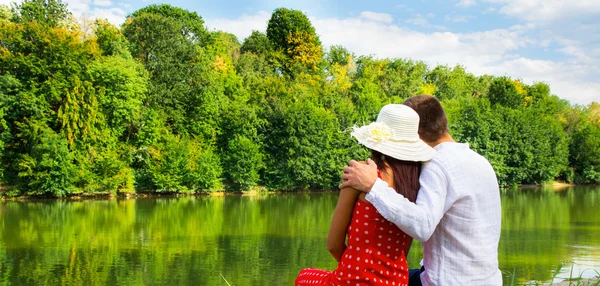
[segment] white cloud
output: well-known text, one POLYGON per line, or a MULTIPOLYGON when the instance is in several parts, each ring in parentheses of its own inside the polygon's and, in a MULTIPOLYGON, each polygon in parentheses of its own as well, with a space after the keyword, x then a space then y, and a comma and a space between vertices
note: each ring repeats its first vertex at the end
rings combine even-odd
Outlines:
MULTIPOLYGON (((431 24, 424 16, 420 14, 417 14, 412 18, 407 19, 403 22, 410 24, 423 27, 430 28, 434 28, 438 30, 446 30, 446 28, 442 26, 436 25, 431 24)), ((430 16, 428 15, 428 17, 432 17, 430 16)))
POLYGON ((600 13, 600 1, 594 0, 573 0, 569 1, 557 0, 492 0, 490 1, 503 4, 499 11, 500 13, 520 18, 529 21, 551 21, 581 15, 590 15, 600 13))
POLYGON ((458 4, 457 5, 457 6, 462 7, 470 7, 476 5, 476 1, 474 0, 460 0, 458 4))
POLYGON ((411 24, 421 26, 428 26, 429 24, 428 20, 426 18, 419 14, 417 14, 414 18, 410 18, 405 20, 405 22, 411 24))
POLYGON ((84 18, 89 19, 105 19, 114 25, 119 26, 125 21, 126 15, 126 11, 121 8, 117 7, 109 7, 110 5, 114 6, 112 1, 108 0, 65 0, 68 6, 68 8, 72 13, 75 18, 80 19, 84 18))
POLYGON ((112 7, 114 8, 96 8, 91 11, 90 17, 94 18, 105 19, 109 22, 118 27, 119 26, 125 21, 126 17, 126 13, 123 9, 112 7))
MULTIPOLYGON (((600 88, 596 75, 600 75, 600 65, 584 64, 571 58, 559 61, 529 59, 518 54, 521 49, 548 46, 548 39, 531 37, 532 32, 539 27, 532 23, 488 31, 468 33, 436 32, 424 33, 386 21, 376 20, 361 16, 342 19, 310 17, 324 46, 342 45, 358 55, 373 55, 378 58, 408 58, 425 61, 431 65, 443 64, 452 65, 460 64, 476 75, 488 74, 509 76, 522 79, 529 84, 540 81, 548 83, 555 94, 572 102, 586 104, 599 98, 600 88)), ((207 19, 207 26, 234 33, 242 40, 249 35, 253 29, 265 31, 267 22, 271 14, 263 11, 252 15, 245 15, 236 19, 207 19)), ((582 52, 577 50, 568 50, 575 57, 582 52)), ((414 23, 424 24, 424 22, 415 21, 414 23)), ((583 54, 588 50, 583 49, 583 54)))
POLYGON ((500 4, 498 13, 524 21, 531 27, 530 36, 539 38, 544 48, 550 51, 561 53, 567 58, 561 62, 566 65, 561 67, 561 78, 557 77, 554 81, 565 82, 567 77, 575 72, 585 71, 579 78, 569 80, 569 84, 577 84, 573 86, 558 83, 551 86, 562 92, 569 92, 588 99, 592 98, 592 92, 596 87, 595 96, 597 102, 600 98, 600 89, 597 88, 599 83, 600 73, 600 32, 600 1, 578 0, 569 1, 551 0, 489 0, 500 4), (577 67, 577 69, 568 71, 570 67, 577 67))
POLYGON ((450 15, 446 15, 444 18, 445 21, 457 23, 462 22, 468 22, 469 20, 469 19, 473 18, 472 16, 468 16, 450 15))
POLYGON ((271 13, 264 11, 260 11, 254 15, 243 15, 236 19, 205 19, 206 25, 209 29, 215 29, 220 30, 231 33, 237 36, 240 41, 242 41, 251 34, 252 30, 257 30, 262 32, 266 32, 267 23, 271 16, 271 13))
POLYGON ((393 18, 391 15, 384 13, 378 13, 369 11, 365 11, 360 13, 360 17, 367 20, 375 22, 389 23, 388 24, 393 22, 393 18))
POLYGON ((493 7, 491 7, 487 8, 484 12, 483 10, 482 14, 491 14, 497 12, 497 9, 493 7))
POLYGON ((110 0, 94 0, 94 5, 99 6, 110 6, 112 5, 112 1, 110 0))

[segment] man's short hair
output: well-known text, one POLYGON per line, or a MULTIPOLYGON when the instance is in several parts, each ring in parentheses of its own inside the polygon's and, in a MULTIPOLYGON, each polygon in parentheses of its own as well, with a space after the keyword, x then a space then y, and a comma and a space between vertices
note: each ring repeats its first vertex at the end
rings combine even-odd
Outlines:
POLYGON ((408 106, 417 112, 420 118, 418 131, 420 138, 426 142, 437 142, 444 134, 448 132, 448 123, 445 111, 437 98, 429 95, 418 95, 409 98, 404 101, 403 104, 408 106))

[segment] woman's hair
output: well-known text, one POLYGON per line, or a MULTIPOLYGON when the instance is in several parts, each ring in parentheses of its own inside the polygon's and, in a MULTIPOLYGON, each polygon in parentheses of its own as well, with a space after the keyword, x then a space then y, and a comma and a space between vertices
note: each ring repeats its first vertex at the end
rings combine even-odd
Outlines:
POLYGON ((421 168, 421 162, 416 162, 399 160, 385 155, 375 150, 371 150, 372 158, 376 164, 379 171, 384 171, 389 167, 385 165, 386 161, 392 170, 394 183, 394 188, 396 192, 402 195, 410 201, 415 203, 420 186, 419 179, 421 168))

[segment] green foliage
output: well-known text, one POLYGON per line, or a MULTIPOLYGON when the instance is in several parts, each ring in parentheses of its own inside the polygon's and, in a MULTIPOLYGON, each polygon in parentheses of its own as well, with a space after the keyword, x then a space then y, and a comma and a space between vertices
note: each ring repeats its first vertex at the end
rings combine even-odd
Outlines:
POLYGON ((1 4, 0 5, 0 20, 8 20, 12 18, 12 15, 10 9, 7 5, 1 4))
POLYGON ((314 28, 305 14, 300 11, 283 8, 278 8, 273 13, 268 23, 266 34, 274 48, 275 52, 271 54, 271 59, 277 68, 289 76, 294 77, 302 73, 318 73, 320 64, 322 62, 323 54, 321 43, 314 28))
POLYGON ((462 66, 457 66, 451 69, 447 66, 439 66, 427 74, 426 78, 429 83, 433 84, 436 88, 433 94, 434 95, 441 100, 457 98, 465 98, 473 96, 477 82, 474 76, 466 72, 462 66))
POLYGON ((405 99, 419 92, 419 87, 423 85, 425 75, 427 71, 427 66, 422 62, 417 62, 410 60, 405 60, 398 59, 394 60, 385 61, 380 80, 381 87, 388 98, 395 103, 400 103, 405 99))
POLYGON ((68 10, 66 4, 59 0, 26 0, 19 4, 18 3, 13 11, 13 21, 22 23, 33 22, 41 23, 43 27, 56 27, 65 22, 71 14, 68 10))
POLYGON ((210 34, 203 26, 203 19, 195 13, 167 5, 151 5, 135 12, 128 17, 122 29, 123 33, 130 43, 133 56, 144 64, 150 75, 147 100, 145 102, 149 107, 164 113, 166 120, 175 134, 188 134, 201 137, 206 142, 213 142, 218 134, 219 114, 225 86, 221 82, 223 74, 228 70, 227 63, 221 52, 227 52, 233 43, 230 37, 210 34))
POLYGON ((142 170, 142 174, 149 177, 147 179, 151 185, 141 186, 142 188, 154 189, 159 192, 192 192, 216 190, 220 189, 221 185, 220 180, 222 172, 219 158, 210 146, 204 146, 198 140, 189 138, 182 138, 171 135, 166 135, 162 141, 155 147, 149 147, 147 150, 148 161, 145 170, 142 170))
POLYGON ((230 140, 229 140, 227 148, 224 153, 223 162, 223 169, 226 170, 224 175, 226 180, 230 185, 229 187, 234 190, 248 190, 248 188, 255 186, 259 183, 260 177, 259 173, 264 167, 264 155, 259 145, 248 138, 244 136, 239 135, 230 140))
POLYGON ((377 61, 367 57, 362 57, 357 60, 357 70, 353 84, 350 92, 353 104, 356 106, 357 120, 361 125, 375 120, 380 109, 383 106, 389 102, 385 95, 380 83, 380 78, 383 72, 384 64, 382 61, 377 61))
POLYGON ((265 139, 268 152, 267 185, 272 188, 279 189, 301 189, 318 188, 326 186, 333 186, 339 179, 340 166, 342 166, 344 158, 339 157, 336 148, 339 131, 338 123, 333 113, 315 105, 306 99, 301 99, 275 111, 271 120, 265 139))
POLYGON ((121 145, 116 142, 104 142, 106 143, 91 147, 87 150, 81 150, 77 157, 78 172, 76 175, 75 185, 82 189, 87 193, 108 193, 112 194, 123 193, 131 193, 135 192, 134 184, 135 184, 134 170, 129 165, 125 157, 129 150, 127 146, 121 145))
POLYGON ((128 140, 135 131, 142 115, 144 101, 147 95, 147 88, 148 82, 146 70, 138 62, 118 56, 108 56, 101 59, 90 66, 89 74, 96 90, 98 90, 98 103, 99 107, 103 112, 108 127, 112 132, 114 136, 128 140))
POLYGON ((27 120, 22 123, 17 123, 17 132, 16 137, 20 140, 26 143, 28 152, 19 155, 14 161, 14 166, 18 172, 18 184, 30 190, 27 194, 43 194, 61 197, 76 191, 73 185, 75 179, 76 167, 73 163, 73 156, 68 147, 69 143, 66 139, 48 128, 43 126, 42 122, 31 120, 27 120))
POLYGON ((522 99, 517 90, 515 86, 509 79, 503 77, 494 79, 491 84, 489 90, 488 98, 492 104, 498 104, 506 107, 513 108, 519 108, 522 104, 522 99))
POLYGON ((342 168, 350 159, 365 159, 370 155, 345 132, 353 126, 372 122, 383 105, 402 101, 415 94, 431 94, 439 98, 446 109, 454 138, 468 143, 492 163, 502 186, 544 182, 556 179, 586 183, 600 183, 600 105, 574 106, 552 94, 546 83, 527 84, 507 77, 475 76, 460 66, 429 67, 423 62, 406 59, 378 59, 356 55, 341 46, 332 46, 325 54, 314 27, 302 12, 283 8, 275 9, 265 32, 255 31, 241 43, 232 33, 207 30, 199 14, 168 5, 151 5, 131 13, 120 29, 102 20, 95 21, 90 32, 81 28, 61 1, 28 0, 9 8, 0 6, 0 183, 12 187, 11 194, 42 194, 60 196, 77 193, 125 193, 137 191, 192 192, 220 190, 247 190, 258 185, 279 190, 336 188, 342 168))
POLYGON ((451 125, 451 132, 456 140, 468 142, 472 148, 487 158, 494 168, 501 184, 507 186, 532 183, 541 184, 552 180, 568 169, 568 138, 560 123, 552 118, 539 114, 538 110, 520 109, 513 109, 497 106, 493 106, 485 99, 468 99, 446 102, 445 105, 451 125))
POLYGON ((96 37, 96 41, 100 49, 103 56, 109 56, 118 55, 127 59, 131 59, 132 57, 128 49, 128 43, 124 36, 118 28, 107 22, 99 19, 94 22, 94 33, 96 37))
POLYGON ((8 132, 8 127, 6 122, 4 118, 5 114, 0 102, 0 182, 1 184, 4 180, 4 175, 5 169, 4 165, 5 161, 5 145, 6 137, 11 136, 8 132))
POLYGON ((245 53, 249 52, 258 55, 267 55, 272 52, 273 48, 271 43, 265 34, 259 31, 253 30, 252 34, 244 40, 243 44, 241 47, 241 53, 245 53))
POLYGON ((273 13, 268 23, 266 33, 267 36, 276 49, 280 49, 287 52, 294 45, 288 42, 288 38, 290 34, 295 34, 299 32, 305 33, 313 38, 309 39, 316 45, 320 46, 320 41, 316 34, 315 30, 307 16, 303 13, 301 11, 283 8, 278 8, 273 13))
POLYGON ((580 183, 596 183, 600 182, 600 128, 591 124, 587 123, 574 132, 571 141, 570 150, 571 152, 570 161, 575 173, 575 182, 580 183))
POLYGON ((336 63, 342 66, 346 65, 355 58, 354 54, 349 51, 343 47, 338 45, 334 45, 329 48, 328 54, 327 52, 326 57, 326 59, 329 64, 332 65, 336 63))

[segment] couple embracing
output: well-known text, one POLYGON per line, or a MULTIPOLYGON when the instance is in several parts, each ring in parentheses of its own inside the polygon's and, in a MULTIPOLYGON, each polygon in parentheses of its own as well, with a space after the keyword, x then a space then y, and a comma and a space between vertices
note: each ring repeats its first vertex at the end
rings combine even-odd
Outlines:
POLYGON ((436 97, 421 95, 409 98, 402 105, 392 104, 383 107, 374 123, 355 129, 352 134, 359 142, 371 150, 372 157, 366 164, 353 161, 344 169, 343 182, 327 240, 328 249, 339 265, 333 272, 312 268, 302 269, 296 280, 296 285, 502 285, 502 276, 498 266, 498 244, 500 236, 501 210, 499 188, 493 168, 486 159, 470 149, 467 143, 456 143, 449 134, 446 114, 436 97), (420 269, 409 270, 406 258, 413 239, 423 242, 423 258, 420 269))

